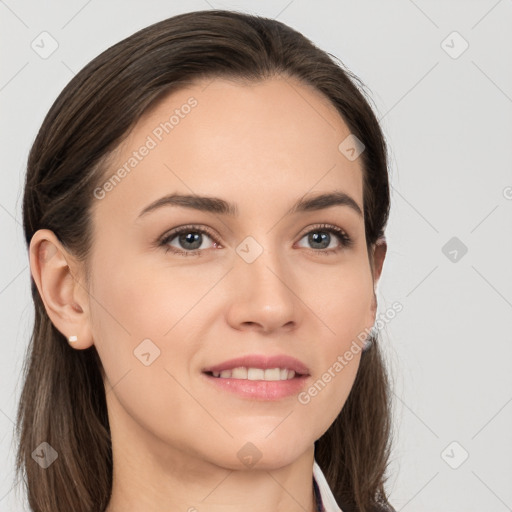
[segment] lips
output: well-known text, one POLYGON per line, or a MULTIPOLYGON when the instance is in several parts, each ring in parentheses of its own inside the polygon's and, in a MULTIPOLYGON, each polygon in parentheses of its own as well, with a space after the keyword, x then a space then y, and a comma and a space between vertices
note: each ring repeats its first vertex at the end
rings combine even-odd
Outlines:
POLYGON ((258 368, 263 370, 279 368, 294 371, 297 376, 306 376, 310 374, 309 370, 306 365, 297 359, 283 354, 271 356, 257 354, 253 354, 232 359, 203 369, 203 373, 207 373, 211 374, 242 367, 249 368, 258 368))

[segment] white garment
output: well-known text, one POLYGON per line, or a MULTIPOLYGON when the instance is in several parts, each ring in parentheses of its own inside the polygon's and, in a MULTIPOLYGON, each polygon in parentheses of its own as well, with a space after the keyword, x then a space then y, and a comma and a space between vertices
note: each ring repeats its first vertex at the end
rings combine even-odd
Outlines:
POLYGON ((320 495, 325 512, 343 512, 337 504, 333 494, 320 467, 315 460, 313 467, 313 476, 318 486, 320 493, 320 495))

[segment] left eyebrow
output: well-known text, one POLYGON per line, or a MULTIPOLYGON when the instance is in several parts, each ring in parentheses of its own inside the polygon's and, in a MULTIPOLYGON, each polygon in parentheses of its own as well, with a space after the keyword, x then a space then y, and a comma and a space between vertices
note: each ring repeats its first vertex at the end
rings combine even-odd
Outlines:
POLYGON ((298 200, 292 208, 286 213, 289 215, 298 212, 304 212, 318 210, 328 208, 334 206, 347 206, 357 213, 361 217, 363 217, 362 209, 354 199, 346 193, 339 191, 334 192, 314 195, 306 199, 304 197, 298 200))
MULTIPOLYGON (((165 206, 174 206, 190 208, 202 211, 225 215, 236 217, 239 213, 237 204, 229 202, 221 198, 192 195, 171 194, 156 200, 143 209, 139 215, 140 218, 148 213, 165 206)), ((354 211, 361 217, 363 217, 362 209, 352 197, 341 191, 317 194, 306 198, 304 196, 299 199, 285 215, 289 215, 300 212, 306 212, 324 209, 335 206, 344 206, 348 207, 354 211)))

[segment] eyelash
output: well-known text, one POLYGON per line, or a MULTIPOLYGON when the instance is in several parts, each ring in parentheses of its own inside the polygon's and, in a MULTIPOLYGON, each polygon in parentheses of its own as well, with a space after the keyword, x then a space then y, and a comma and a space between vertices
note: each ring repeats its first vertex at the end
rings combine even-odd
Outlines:
MULTIPOLYGON (((218 243, 212 232, 207 227, 199 227, 195 225, 188 225, 176 229, 164 235, 157 241, 157 245, 164 248, 165 253, 169 252, 186 256, 201 256, 205 249, 199 249, 186 251, 175 248, 168 245, 170 241, 181 234, 190 232, 204 234, 208 235, 215 243, 218 243)), ((309 234, 316 231, 332 233, 337 237, 340 242, 340 247, 333 249, 309 249, 317 254, 328 255, 338 252, 344 248, 349 248, 353 246, 354 242, 350 236, 343 230, 335 225, 325 224, 320 224, 313 227, 302 235, 300 239, 309 234)))

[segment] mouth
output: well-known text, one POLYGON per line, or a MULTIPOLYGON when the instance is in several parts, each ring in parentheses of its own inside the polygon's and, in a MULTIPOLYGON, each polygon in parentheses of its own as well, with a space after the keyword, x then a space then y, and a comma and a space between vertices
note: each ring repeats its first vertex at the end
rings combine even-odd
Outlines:
POLYGON ((286 368, 267 368, 267 369, 252 367, 245 367, 242 366, 220 371, 207 371, 203 373, 212 377, 222 379, 233 379, 253 381, 263 381, 274 382, 291 380, 306 376, 307 375, 299 373, 292 369, 286 368))
POLYGON ((310 375, 309 369, 299 360, 289 356, 283 355, 266 356, 266 355, 253 354, 234 359, 203 369, 202 373, 213 388, 222 393, 232 393, 244 399, 267 401, 274 401, 290 397, 299 393, 305 387, 310 375))
POLYGON ((208 373, 217 378, 230 378, 254 380, 268 380, 275 381, 292 379, 296 375, 300 376, 309 375, 310 372, 306 365, 296 358, 283 354, 272 355, 258 354, 251 354, 242 356, 208 367, 202 369, 203 373, 208 373))

